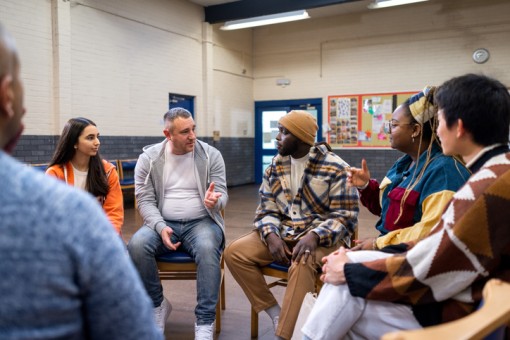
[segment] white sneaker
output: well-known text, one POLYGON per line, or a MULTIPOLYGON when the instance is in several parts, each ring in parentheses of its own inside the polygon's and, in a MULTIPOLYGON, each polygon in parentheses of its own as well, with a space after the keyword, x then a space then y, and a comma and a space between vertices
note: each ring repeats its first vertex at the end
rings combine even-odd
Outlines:
POLYGON ((164 298, 160 306, 154 308, 154 317, 157 325, 162 331, 164 334, 165 325, 166 321, 170 314, 172 310, 172 307, 169 301, 165 298, 164 298))
POLYGON ((279 320, 279 316, 277 316, 271 321, 273 322, 274 332, 276 333, 278 326, 279 320))
POLYGON ((213 329, 214 323, 213 323, 209 325, 199 325, 195 324, 195 340, 213 340, 214 338, 214 334, 213 329))

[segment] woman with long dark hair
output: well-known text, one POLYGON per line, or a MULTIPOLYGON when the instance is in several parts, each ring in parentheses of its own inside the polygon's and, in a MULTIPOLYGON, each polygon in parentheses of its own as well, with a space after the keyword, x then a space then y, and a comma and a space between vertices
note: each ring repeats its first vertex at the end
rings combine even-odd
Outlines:
POLYGON ((99 133, 96 124, 88 119, 80 117, 70 119, 66 124, 59 139, 55 152, 46 173, 63 180, 68 184, 85 190, 97 198, 116 231, 120 235, 124 219, 123 198, 118 176, 115 166, 101 158, 99 154, 99 133))

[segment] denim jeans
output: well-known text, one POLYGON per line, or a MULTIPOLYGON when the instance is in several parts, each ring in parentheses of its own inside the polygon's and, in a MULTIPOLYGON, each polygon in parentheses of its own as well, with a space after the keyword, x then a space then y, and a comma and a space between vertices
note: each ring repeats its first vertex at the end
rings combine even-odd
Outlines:
MULTIPOLYGON (((223 233, 220 227, 208 216, 200 219, 176 221, 166 221, 167 225, 173 229, 172 242, 182 242, 180 247, 191 255, 197 265, 197 305, 195 309, 195 314, 197 321, 197 325, 212 324, 215 319, 216 306, 218 299, 221 275, 220 261, 223 243, 223 233)), ((159 234, 148 226, 142 226, 133 236, 128 245, 128 251, 140 275, 146 289, 155 307, 159 306, 163 300, 163 289, 159 277, 155 257, 171 251, 165 247, 159 234)))

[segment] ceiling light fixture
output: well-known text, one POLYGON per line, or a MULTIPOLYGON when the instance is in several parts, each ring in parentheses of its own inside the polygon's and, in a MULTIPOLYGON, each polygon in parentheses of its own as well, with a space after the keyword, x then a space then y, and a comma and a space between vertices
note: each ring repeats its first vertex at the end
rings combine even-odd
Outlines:
POLYGON ((375 2, 374 3, 370 3, 367 7, 370 9, 376 9, 395 6, 408 4, 427 1, 429 0, 375 0, 375 2))
POLYGON ((305 19, 310 18, 306 10, 300 10, 296 11, 287 12, 256 17, 225 22, 224 26, 219 29, 223 30, 232 30, 260 26, 273 24, 293 21, 305 19))

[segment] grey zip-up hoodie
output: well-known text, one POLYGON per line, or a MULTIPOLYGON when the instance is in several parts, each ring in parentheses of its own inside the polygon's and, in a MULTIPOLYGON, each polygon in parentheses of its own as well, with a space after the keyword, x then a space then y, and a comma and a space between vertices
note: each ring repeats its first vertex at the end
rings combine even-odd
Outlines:
MULTIPOLYGON (((154 230, 160 235, 163 228, 168 226, 161 215, 164 197, 164 184, 163 180, 165 160, 165 152, 168 141, 166 138, 163 142, 147 146, 143 148, 143 152, 139 157, 135 169, 135 193, 138 209, 143 219, 145 225, 154 230)), ((205 194, 211 182, 215 182, 215 191, 222 194, 213 210, 206 208, 210 216, 221 228, 224 233, 224 222, 221 212, 226 206, 228 199, 226 180, 225 165, 221 153, 215 148, 204 142, 196 140, 194 151, 194 161, 195 165, 194 174, 198 184, 198 191, 203 202, 205 194)))

